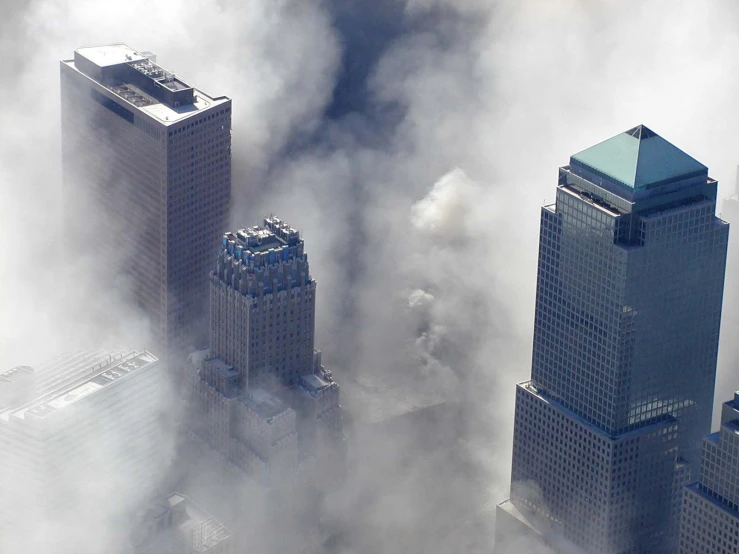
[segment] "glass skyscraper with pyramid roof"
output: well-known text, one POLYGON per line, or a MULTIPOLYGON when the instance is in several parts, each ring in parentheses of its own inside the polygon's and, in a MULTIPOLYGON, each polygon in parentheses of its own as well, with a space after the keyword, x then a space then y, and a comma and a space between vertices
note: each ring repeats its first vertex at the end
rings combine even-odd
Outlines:
POLYGON ((496 552, 502 554, 524 532, 542 537, 553 546, 559 539, 588 552, 610 554, 675 552, 681 487, 697 475, 702 436, 710 431, 728 232, 728 225, 715 216, 717 186, 706 167, 642 125, 573 155, 568 166, 560 168, 555 204, 542 208, 531 380, 517 384, 512 472, 511 499, 499 504, 496 552))

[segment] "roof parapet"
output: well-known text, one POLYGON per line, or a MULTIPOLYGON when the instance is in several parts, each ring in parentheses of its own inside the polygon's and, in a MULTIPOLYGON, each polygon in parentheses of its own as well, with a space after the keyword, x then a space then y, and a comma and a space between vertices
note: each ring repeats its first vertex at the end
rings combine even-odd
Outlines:
POLYGON ((176 77, 174 73, 163 68, 154 63, 155 55, 149 52, 140 53, 123 44, 75 49, 74 60, 76 68, 89 77, 108 87, 119 87, 132 84, 159 101, 173 108, 191 104, 195 101, 193 88, 176 77))

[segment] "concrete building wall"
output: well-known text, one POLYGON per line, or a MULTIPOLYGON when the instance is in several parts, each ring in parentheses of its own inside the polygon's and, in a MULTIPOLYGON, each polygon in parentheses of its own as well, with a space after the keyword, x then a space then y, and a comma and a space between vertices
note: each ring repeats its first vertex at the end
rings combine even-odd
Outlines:
MULTIPOLYGON (((228 398, 227 405, 218 403, 208 394, 195 395, 203 418, 211 417, 207 406, 216 406, 228 414, 228 449, 221 452, 233 463, 262 482, 295 477, 299 465, 305 470, 307 459, 332 449, 344 453, 339 386, 333 380, 332 374, 322 366, 320 352, 314 349, 316 282, 311 278, 303 241, 297 231, 276 217, 265 218, 264 224, 227 233, 223 237, 215 268, 210 277, 210 351, 191 355, 192 362, 197 366, 196 378, 206 383, 194 386, 228 398)), ((193 429, 206 429, 196 416, 192 423, 193 429)), ((213 440, 206 437, 205 441, 212 445, 213 440)))
MULTIPOLYGON (((269 268, 250 269, 223 250, 219 256, 218 268, 211 277, 211 347, 215 356, 240 369, 243 386, 268 386, 273 382, 290 386, 297 383, 300 376, 313 373, 313 365, 316 283, 309 278, 307 263, 300 263, 297 259, 276 263, 269 268), (290 283, 287 289, 256 287, 256 295, 249 294, 247 283, 260 269, 262 273, 272 271, 280 276, 280 281, 290 283), (302 279, 293 281, 295 275, 305 275, 302 279)), ((268 281, 278 278, 262 277, 268 281)))
POLYGON ((213 387, 202 380, 197 380, 195 384, 196 404, 200 409, 195 418, 193 430, 212 448, 223 453, 228 452, 230 435, 230 400, 213 387))
POLYGON ((128 353, 121 358, 111 358, 92 367, 86 376, 82 375, 24 405, 0 414, 0 442, 3 446, 3 455, 0 459, 0 511, 2 515, 0 525, 32 525, 37 521, 52 521, 64 518, 67 511, 89 510, 89 503, 99 495, 125 495, 125 488, 136 482, 145 491, 152 486, 166 457, 160 419, 163 396, 163 368, 155 357, 147 352, 128 353))
POLYGON ((61 62, 63 195, 66 244, 83 252, 95 251, 100 260, 117 264, 116 269, 130 276, 134 299, 150 319, 155 340, 150 348, 163 354, 193 343, 204 344, 208 327, 200 321, 206 314, 208 272, 227 221, 231 189, 230 152, 231 102, 228 98, 213 98, 195 90, 195 103, 170 109, 147 96, 150 105, 143 108, 132 103, 110 75, 97 80, 76 67, 84 59, 76 54, 75 59, 61 62))

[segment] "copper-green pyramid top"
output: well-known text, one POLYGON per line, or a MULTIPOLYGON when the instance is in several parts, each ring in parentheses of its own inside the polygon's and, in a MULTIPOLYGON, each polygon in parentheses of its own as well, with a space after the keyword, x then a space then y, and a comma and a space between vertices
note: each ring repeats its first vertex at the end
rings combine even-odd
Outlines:
POLYGON ((680 177, 688 177, 708 172, 706 167, 643 125, 641 125, 593 146, 570 157, 581 165, 632 189, 638 190, 647 188, 651 185, 673 180, 680 177))

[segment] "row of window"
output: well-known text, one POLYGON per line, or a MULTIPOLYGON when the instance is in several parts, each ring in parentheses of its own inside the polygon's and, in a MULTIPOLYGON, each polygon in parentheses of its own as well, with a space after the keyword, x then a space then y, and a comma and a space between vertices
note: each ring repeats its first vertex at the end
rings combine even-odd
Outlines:
POLYGON ((680 535, 680 554, 736 554, 739 549, 739 517, 727 513, 701 497, 693 491, 689 490, 684 496, 680 535))

